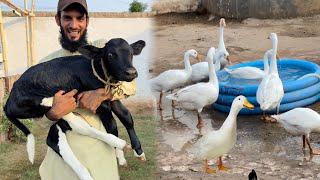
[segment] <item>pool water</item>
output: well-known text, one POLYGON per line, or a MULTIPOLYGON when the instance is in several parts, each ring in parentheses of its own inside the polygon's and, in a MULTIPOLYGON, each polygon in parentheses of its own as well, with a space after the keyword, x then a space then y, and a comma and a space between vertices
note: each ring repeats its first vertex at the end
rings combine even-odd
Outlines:
MULTIPOLYGON (((279 62, 278 65, 278 69, 281 81, 284 82, 293 81, 305 75, 313 72, 312 70, 303 68, 304 67, 293 65, 287 64, 282 66, 279 62)), ((220 83, 221 85, 234 86, 255 85, 259 85, 261 81, 262 80, 256 80, 237 78, 233 77, 225 71, 223 70, 218 73, 219 84, 220 83)), ((263 70, 263 67, 255 66, 253 66, 259 68, 263 70)))

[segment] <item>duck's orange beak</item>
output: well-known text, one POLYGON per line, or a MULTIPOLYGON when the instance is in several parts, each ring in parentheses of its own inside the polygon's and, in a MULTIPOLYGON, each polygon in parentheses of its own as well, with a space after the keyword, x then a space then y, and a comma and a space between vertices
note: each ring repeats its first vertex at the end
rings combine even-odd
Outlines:
POLYGON ((254 105, 252 105, 246 98, 245 101, 243 105, 244 105, 244 107, 250 110, 253 110, 254 109, 254 105))

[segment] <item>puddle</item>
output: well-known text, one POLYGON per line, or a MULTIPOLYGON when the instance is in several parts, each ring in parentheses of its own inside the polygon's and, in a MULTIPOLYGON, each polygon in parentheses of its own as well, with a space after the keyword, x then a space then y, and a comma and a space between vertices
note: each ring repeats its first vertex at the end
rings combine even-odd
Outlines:
MULTIPOLYGON (((184 179, 199 179, 200 177, 204 179, 216 177, 224 179, 241 177, 246 178, 251 169, 255 169, 262 179, 272 179, 279 177, 278 179, 297 179, 302 178, 315 177, 319 174, 320 156, 314 156, 310 159, 309 151, 302 151, 302 137, 289 135, 279 124, 268 124, 261 121, 259 116, 238 116, 237 125, 237 142, 235 146, 224 159, 226 166, 232 168, 226 172, 219 172, 214 175, 209 175, 202 172, 202 162, 195 160, 187 153, 199 137, 199 132, 196 127, 197 121, 197 117, 195 112, 185 111, 178 108, 174 114, 175 118, 173 118, 171 108, 171 101, 164 99, 164 109, 161 114, 158 110, 158 136, 159 146, 158 159, 161 177, 165 179, 174 179, 178 177, 184 179), (308 172, 304 171, 308 168, 308 172), (296 178, 288 178, 295 177, 296 174, 296 178)), ((202 114, 205 124, 203 134, 214 129, 219 129, 223 123, 227 115, 217 112, 212 109, 204 109, 202 114)), ((320 148, 319 134, 311 134, 311 142, 313 148, 320 148)))

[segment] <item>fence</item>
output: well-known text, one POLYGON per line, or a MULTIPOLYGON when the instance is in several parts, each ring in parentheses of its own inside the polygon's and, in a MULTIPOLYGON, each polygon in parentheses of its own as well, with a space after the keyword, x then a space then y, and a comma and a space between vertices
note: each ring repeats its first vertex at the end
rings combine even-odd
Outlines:
POLYGON ((242 19, 251 17, 258 18, 289 18, 301 16, 307 16, 320 13, 320 0, 201 0, 201 4, 202 8, 204 8, 210 13, 217 16, 229 18, 233 18, 242 19))

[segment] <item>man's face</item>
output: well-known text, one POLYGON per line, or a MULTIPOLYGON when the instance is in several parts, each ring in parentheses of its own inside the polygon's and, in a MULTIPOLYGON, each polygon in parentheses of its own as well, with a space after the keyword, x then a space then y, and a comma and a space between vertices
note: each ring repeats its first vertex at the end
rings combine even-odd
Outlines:
POLYGON ((61 17, 56 17, 56 21, 58 25, 59 26, 60 26, 67 38, 71 41, 78 41, 84 33, 86 30, 88 24, 88 20, 86 16, 86 14, 82 14, 79 12, 75 10, 70 10, 68 11, 62 11, 61 13, 61 17))

